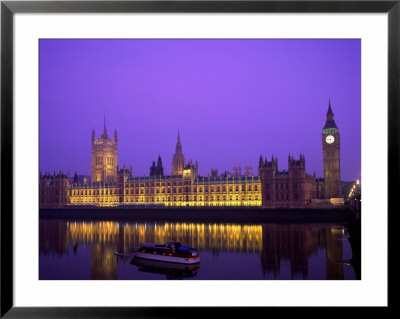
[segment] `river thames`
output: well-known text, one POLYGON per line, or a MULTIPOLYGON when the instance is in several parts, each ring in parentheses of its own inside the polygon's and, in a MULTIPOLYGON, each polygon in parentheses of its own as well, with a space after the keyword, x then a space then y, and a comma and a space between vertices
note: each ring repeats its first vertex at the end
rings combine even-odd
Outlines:
POLYGON ((197 280, 351 280, 360 279, 359 272, 351 261, 353 254, 349 239, 348 227, 345 222, 317 223, 273 223, 251 224, 217 223, 194 223, 161 221, 139 222, 131 221, 53 219, 39 218, 39 279, 44 280, 159 280, 174 279, 197 280), (193 265, 185 265, 133 259, 131 255, 132 249, 141 243, 165 243, 171 240, 178 241, 185 245, 197 248, 201 258, 200 263, 193 265))

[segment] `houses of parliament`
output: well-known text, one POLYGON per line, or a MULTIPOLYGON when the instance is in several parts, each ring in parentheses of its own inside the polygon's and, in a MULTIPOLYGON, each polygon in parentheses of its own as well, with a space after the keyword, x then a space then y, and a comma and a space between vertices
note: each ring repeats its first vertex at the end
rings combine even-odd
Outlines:
POLYGON ((91 139, 91 175, 90 182, 86 179, 80 182, 76 173, 71 182, 69 174, 59 173, 40 173, 39 198, 39 208, 48 208, 102 206, 138 207, 145 206, 259 206, 267 208, 284 208, 305 207, 320 199, 336 199, 341 202, 340 157, 340 134, 329 102, 325 125, 322 130, 322 142, 324 178, 319 178, 306 172, 304 155, 300 154, 299 158, 288 156, 288 170, 278 170, 278 159, 272 156, 270 160, 260 155, 257 177, 248 170, 243 176, 238 170, 233 174, 225 173, 218 175, 218 170, 214 169, 209 176, 199 176, 198 162, 185 161, 179 131, 172 161, 172 169, 170 174, 165 174, 161 157, 158 157, 157 163, 153 162, 148 176, 140 177, 133 176, 132 167, 118 169, 118 138, 116 130, 110 139, 105 122, 103 131, 98 140, 93 128, 91 139))

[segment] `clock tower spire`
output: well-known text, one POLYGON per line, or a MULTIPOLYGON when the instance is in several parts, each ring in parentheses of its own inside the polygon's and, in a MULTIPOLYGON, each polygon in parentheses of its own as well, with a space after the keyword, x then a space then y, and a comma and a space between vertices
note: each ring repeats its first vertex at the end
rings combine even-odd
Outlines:
POLYGON ((328 109, 326 116, 326 122, 322 132, 322 139, 323 161, 324 176, 325 192, 325 198, 342 198, 341 190, 340 167, 340 136, 339 131, 334 119, 334 114, 332 110, 330 99, 328 109))

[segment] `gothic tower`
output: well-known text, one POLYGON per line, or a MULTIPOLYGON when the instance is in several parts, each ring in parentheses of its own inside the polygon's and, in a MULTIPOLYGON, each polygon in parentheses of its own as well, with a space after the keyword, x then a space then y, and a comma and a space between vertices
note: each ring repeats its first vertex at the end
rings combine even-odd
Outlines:
POLYGON ((305 194, 305 183, 306 179, 305 164, 305 159, 304 155, 300 154, 300 159, 298 160, 294 159, 293 156, 289 156, 288 161, 289 181, 289 190, 288 188, 290 207, 301 207, 306 205, 305 194))
POLYGON ((118 148, 117 133, 115 129, 113 140, 108 137, 108 133, 106 128, 105 117, 104 120, 104 127, 103 132, 100 138, 96 140, 95 132, 94 128, 92 132, 91 145, 91 182, 97 182, 108 183, 112 182, 116 183, 118 180, 118 174, 117 170, 118 162, 118 148))
POLYGON ((173 155, 172 166, 172 170, 171 175, 183 175, 183 172, 185 164, 185 160, 184 156, 182 152, 182 144, 181 146, 179 131, 178 133, 178 137, 177 141, 175 154, 173 155))
POLYGON ((334 115, 332 111, 330 101, 329 102, 329 107, 326 116, 326 122, 322 134, 323 163, 324 174, 325 198, 338 198, 342 197, 341 194, 340 162, 340 136, 338 128, 334 120, 334 115))
POLYGON ((265 157, 265 161, 261 155, 260 155, 258 171, 258 175, 259 175, 261 179, 262 199, 262 207, 275 207, 277 198, 277 194, 276 180, 275 175, 278 170, 278 160, 272 156, 271 161, 268 161, 265 157))

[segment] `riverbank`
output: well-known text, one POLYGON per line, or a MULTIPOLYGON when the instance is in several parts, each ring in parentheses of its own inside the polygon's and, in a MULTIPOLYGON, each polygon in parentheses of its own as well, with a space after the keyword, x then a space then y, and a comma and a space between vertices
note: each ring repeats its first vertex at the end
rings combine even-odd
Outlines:
POLYGON ((332 206, 328 207, 286 208, 269 209, 258 207, 215 207, 211 208, 199 207, 175 207, 141 208, 115 208, 111 207, 81 208, 66 208, 40 209, 39 214, 40 218, 72 219, 79 220, 125 220, 148 221, 194 222, 214 222, 237 223, 255 223, 272 222, 295 223, 326 222, 344 222, 349 220, 352 216, 351 210, 346 206, 332 206))

